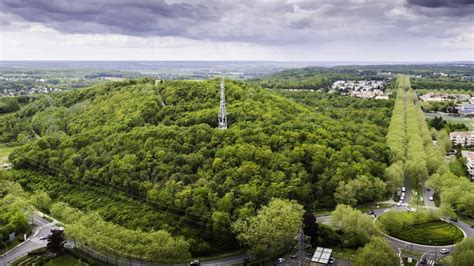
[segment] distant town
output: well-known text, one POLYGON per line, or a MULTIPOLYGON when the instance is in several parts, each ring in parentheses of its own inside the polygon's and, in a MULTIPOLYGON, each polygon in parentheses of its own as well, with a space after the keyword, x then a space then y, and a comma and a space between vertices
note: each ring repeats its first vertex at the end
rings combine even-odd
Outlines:
POLYGON ((348 81, 344 80, 338 80, 333 83, 331 87, 332 90, 329 92, 339 92, 343 95, 347 95, 355 97, 364 98, 389 99, 388 95, 385 91, 385 82, 382 80, 352 80, 348 81))

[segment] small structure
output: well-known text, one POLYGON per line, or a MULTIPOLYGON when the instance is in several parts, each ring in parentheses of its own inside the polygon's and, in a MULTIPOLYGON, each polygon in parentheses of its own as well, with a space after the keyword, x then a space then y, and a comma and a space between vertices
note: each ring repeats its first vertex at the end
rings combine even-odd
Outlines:
POLYGON ((317 247, 314 254, 313 255, 311 261, 311 266, 324 266, 328 265, 328 263, 331 257, 332 251, 332 249, 327 248, 317 247))
POLYGON ((462 105, 461 105, 459 109, 459 113, 465 116, 474 116, 474 104, 466 103, 462 105))

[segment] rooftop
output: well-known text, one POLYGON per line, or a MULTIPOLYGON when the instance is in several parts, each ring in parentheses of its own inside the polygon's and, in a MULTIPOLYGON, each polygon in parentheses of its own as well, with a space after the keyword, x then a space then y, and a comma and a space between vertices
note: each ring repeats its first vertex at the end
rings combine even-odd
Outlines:
POLYGON ((313 256, 311 260, 313 262, 324 263, 325 265, 328 261, 331 255, 332 251, 332 249, 317 247, 313 256))
POLYGON ((455 131, 450 133, 450 136, 454 136, 467 137, 472 136, 474 135, 474 131, 455 131))

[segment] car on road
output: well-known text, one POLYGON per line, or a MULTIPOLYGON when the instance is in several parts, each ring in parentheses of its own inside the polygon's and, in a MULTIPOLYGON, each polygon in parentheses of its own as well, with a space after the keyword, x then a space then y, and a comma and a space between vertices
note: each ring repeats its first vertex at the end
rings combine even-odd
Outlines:
POLYGON ((404 187, 402 187, 402 192, 405 192, 406 190, 406 188, 404 187))
POLYGON ((427 191, 431 191, 431 188, 427 187, 426 189, 427 191))
POLYGON ((430 196, 429 199, 431 201, 435 200, 434 199, 433 196, 430 196))
POLYGON ((451 217, 450 220, 454 222, 457 222, 459 220, 457 218, 453 217, 451 217))
POLYGON ((441 249, 440 252, 441 254, 445 254, 449 253, 449 250, 445 248, 441 249))
POLYGON ((285 259, 283 258, 278 258, 278 261, 277 259, 278 264, 281 264, 285 262, 285 259))
POLYGON ((415 210, 409 207, 408 207, 405 209, 409 212, 411 212, 415 210))
POLYGON ((191 263, 189 264, 194 266, 195 265, 199 266, 200 265, 200 261, 198 260, 194 260, 190 262, 191 263))
POLYGON ((399 201, 397 204, 398 207, 400 207, 402 203, 402 201, 399 201))
POLYGON ((402 192, 402 197, 404 197, 405 196, 405 192, 402 192))
POLYGON ((366 213, 369 215, 374 215, 375 213, 375 211, 374 210, 370 210, 366 213))
POLYGON ((427 259, 426 258, 422 258, 420 261, 420 264, 427 264, 427 259))
POLYGON ((404 200, 404 196, 401 196, 400 199, 402 202, 404 200))
POLYGON ((330 257, 327 263, 327 265, 334 265, 335 261, 335 258, 334 257, 330 257))

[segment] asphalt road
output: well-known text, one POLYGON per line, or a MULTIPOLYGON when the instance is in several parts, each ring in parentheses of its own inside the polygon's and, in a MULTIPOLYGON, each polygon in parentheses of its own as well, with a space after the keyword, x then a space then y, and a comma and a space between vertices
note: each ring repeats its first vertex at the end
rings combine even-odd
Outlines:
POLYGON ((430 200, 429 198, 433 196, 434 192, 433 190, 427 190, 429 189, 426 185, 424 180, 422 188, 424 204, 426 208, 435 209, 436 209, 436 207, 434 201, 430 200))
POLYGON ((54 224, 35 214, 33 217, 33 223, 39 226, 37 234, 36 234, 25 241, 24 242, 8 252, 0 258, 0 266, 4 266, 30 252, 36 249, 46 246, 46 241, 40 239, 49 234, 51 229, 58 228, 54 224))

